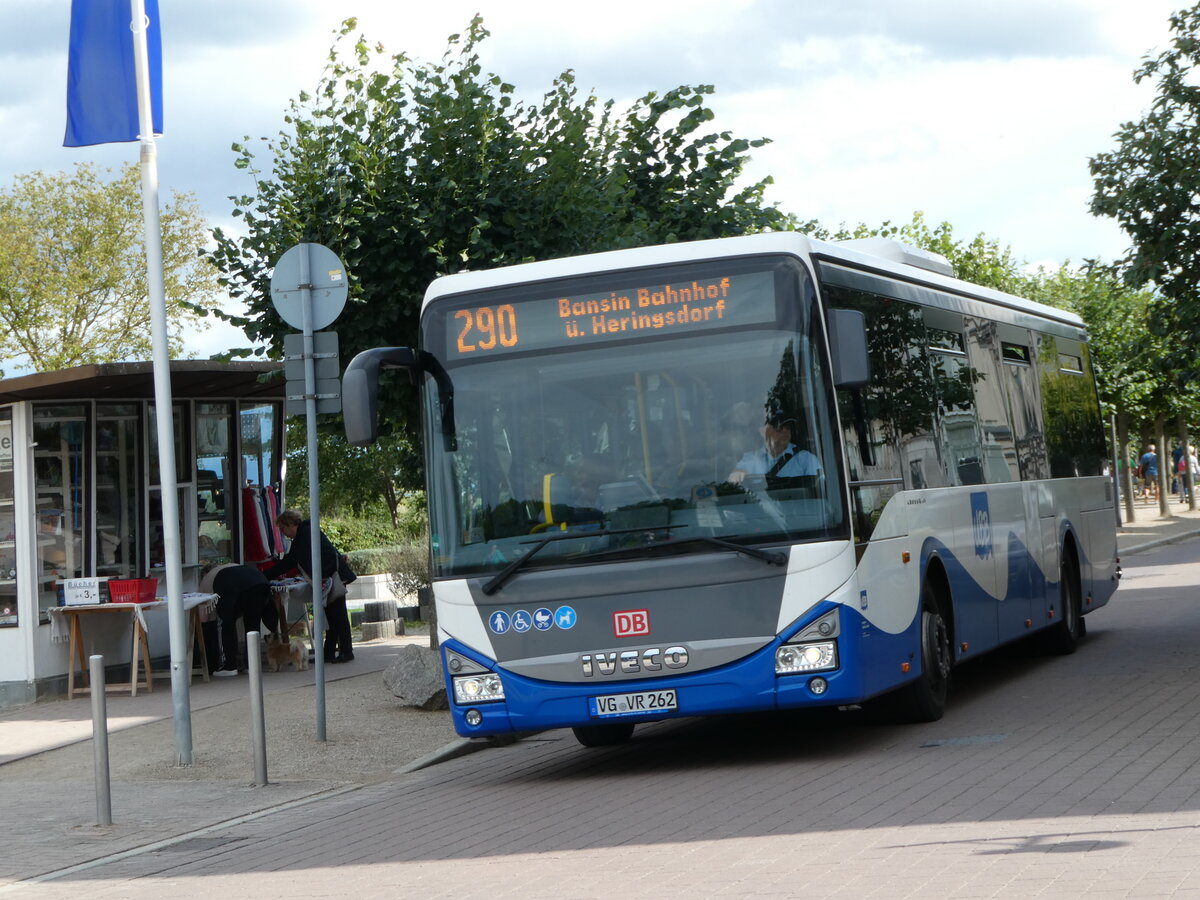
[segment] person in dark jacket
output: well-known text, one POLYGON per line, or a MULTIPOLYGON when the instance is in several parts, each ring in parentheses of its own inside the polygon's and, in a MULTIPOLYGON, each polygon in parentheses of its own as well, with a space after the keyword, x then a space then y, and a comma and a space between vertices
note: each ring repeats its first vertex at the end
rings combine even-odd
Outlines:
MULTIPOLYGON (((319 533, 319 546, 322 587, 321 591, 314 590, 314 601, 319 592, 323 598, 326 617, 326 631, 324 645, 324 662, 336 663, 354 660, 351 638, 351 628, 344 594, 341 598, 329 598, 333 575, 338 571, 338 553, 326 536, 319 533)), ((280 560, 263 571, 271 579, 297 568, 311 581, 312 566, 311 557, 311 520, 303 519, 296 510, 287 510, 277 517, 276 522, 284 536, 290 540, 289 548, 280 560)))
POLYGON ((225 564, 211 567, 201 576, 199 588, 202 593, 214 593, 218 594, 217 611, 220 626, 221 660, 213 666, 212 674, 219 677, 235 676, 244 666, 239 665, 240 648, 236 620, 242 617, 245 633, 256 632, 264 624, 272 631, 278 631, 278 619, 271 599, 268 579, 261 571, 251 565, 225 564))

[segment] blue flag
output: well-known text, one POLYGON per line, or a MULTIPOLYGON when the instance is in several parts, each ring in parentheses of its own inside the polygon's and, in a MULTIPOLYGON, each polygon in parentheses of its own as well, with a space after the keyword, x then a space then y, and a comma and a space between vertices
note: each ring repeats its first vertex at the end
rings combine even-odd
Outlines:
MULTIPOLYGON (((139 133, 137 93, 130 0, 72 0, 67 88, 67 121, 64 146, 71 147, 137 140, 139 133)), ((145 12, 149 21, 147 31, 147 55, 154 133, 162 134, 162 94, 161 35, 158 18, 158 0, 145 0, 145 12)))

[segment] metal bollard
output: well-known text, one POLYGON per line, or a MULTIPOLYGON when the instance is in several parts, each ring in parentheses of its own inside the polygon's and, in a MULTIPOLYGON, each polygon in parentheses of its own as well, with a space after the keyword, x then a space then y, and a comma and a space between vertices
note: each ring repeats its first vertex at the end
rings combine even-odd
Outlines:
POLYGON ((247 662, 249 672, 252 736, 254 753, 255 785, 264 786, 268 783, 266 754, 265 721, 262 682, 261 643, 260 632, 255 631, 246 633, 247 662))
POLYGON ((96 789, 96 809, 97 825, 107 826, 112 824, 111 800, 104 664, 103 655, 91 655, 89 659, 90 685, 93 723, 94 763, 96 789))

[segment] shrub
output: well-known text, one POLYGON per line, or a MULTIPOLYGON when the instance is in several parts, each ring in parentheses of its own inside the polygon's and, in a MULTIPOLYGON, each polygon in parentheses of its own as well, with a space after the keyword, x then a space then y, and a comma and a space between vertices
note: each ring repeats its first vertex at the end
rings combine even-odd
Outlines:
POLYGON ((425 494, 421 492, 407 495, 399 510, 399 522, 398 529, 405 538, 413 540, 427 540, 428 524, 428 514, 425 494))
POLYGON ((386 547, 355 550, 347 554, 351 569, 358 575, 388 575, 390 586, 399 596, 412 596, 419 588, 428 587, 430 583, 430 567, 429 548, 426 540, 412 540, 386 547))
POLYGON ((350 551, 346 554, 351 568, 357 575, 368 575, 391 574, 397 548, 394 544, 393 546, 361 549, 350 551))
POLYGON ((391 546, 403 538, 403 534, 391 526, 390 522, 384 520, 342 516, 321 517, 321 529, 339 552, 348 554, 352 551, 391 546))
POLYGON ((396 593, 403 596, 414 595, 418 590, 430 586, 431 571, 428 541, 411 541, 396 547, 390 577, 391 586, 396 593))

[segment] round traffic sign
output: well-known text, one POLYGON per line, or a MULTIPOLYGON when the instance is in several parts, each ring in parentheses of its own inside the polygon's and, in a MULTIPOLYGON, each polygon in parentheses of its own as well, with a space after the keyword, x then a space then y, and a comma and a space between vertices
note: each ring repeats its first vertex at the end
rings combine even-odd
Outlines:
POLYGON ((310 315, 307 327, 314 331, 327 327, 336 320, 344 308, 348 291, 345 266, 336 254, 324 245, 313 243, 301 243, 286 251, 276 263, 271 280, 271 294, 273 305, 283 320, 294 328, 301 330, 306 328, 304 302, 306 294, 310 302, 310 315))

